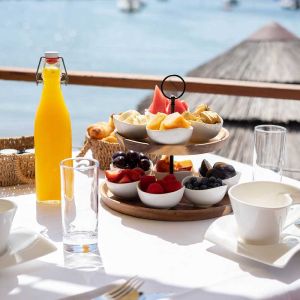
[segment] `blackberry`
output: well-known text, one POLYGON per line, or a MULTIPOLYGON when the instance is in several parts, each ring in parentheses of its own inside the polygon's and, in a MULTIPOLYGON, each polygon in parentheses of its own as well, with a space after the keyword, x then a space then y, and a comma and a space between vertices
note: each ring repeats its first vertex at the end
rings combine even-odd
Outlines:
POLYGON ((215 178, 217 177, 212 176, 208 178, 209 182, 214 183, 215 183, 217 179, 215 178))
POLYGON ((194 187, 192 184, 188 183, 186 184, 186 188, 191 189, 192 189, 193 191, 194 187))

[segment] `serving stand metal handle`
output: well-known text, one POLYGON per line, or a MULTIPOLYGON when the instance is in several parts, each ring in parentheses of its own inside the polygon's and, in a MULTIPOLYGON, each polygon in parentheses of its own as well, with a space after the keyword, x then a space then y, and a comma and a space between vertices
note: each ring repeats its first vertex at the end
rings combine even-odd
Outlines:
MULTIPOLYGON (((171 113, 174 113, 175 111, 175 100, 180 98, 184 93, 186 88, 186 84, 183 78, 180 76, 176 74, 172 74, 167 76, 162 80, 161 85, 161 90, 164 96, 170 100, 171 102, 171 113), (168 89, 167 85, 169 85, 167 83, 171 84, 172 82, 170 82, 166 81, 172 77, 175 77, 181 81, 183 85, 181 92, 176 96, 174 94, 168 95, 166 92, 167 88, 168 89)), ((174 173, 174 155, 170 155, 169 158, 170 164, 169 169, 169 173, 172 174, 174 173)), ((174 84, 172 85, 176 88, 174 84)))

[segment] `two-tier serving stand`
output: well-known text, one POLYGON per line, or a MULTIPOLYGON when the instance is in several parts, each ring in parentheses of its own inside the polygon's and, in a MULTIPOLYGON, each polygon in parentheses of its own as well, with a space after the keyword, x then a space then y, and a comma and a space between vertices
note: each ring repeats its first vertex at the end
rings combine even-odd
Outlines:
MULTIPOLYGON (((101 187, 101 199, 104 204, 113 210, 123 214, 146 219, 169 221, 187 221, 208 219, 222 216, 231 213, 232 209, 227 195, 220 202, 213 206, 208 208, 199 208, 184 198, 181 201, 178 205, 170 209, 151 208, 146 206, 138 199, 121 199, 113 195, 108 189, 105 183, 101 187)), ((191 155, 202 154, 220 150, 225 144, 229 137, 229 132, 223 127, 217 136, 204 143, 194 144, 196 143, 189 143, 182 145, 165 145, 154 143, 147 138, 139 141, 126 138, 120 134, 116 133, 119 142, 127 149, 133 150, 138 152, 149 153, 157 155, 170 155, 170 173, 174 173, 174 155, 191 155)), ((161 84, 161 91, 171 102, 171 112, 175 112, 175 101, 184 94, 186 86, 185 81, 178 75, 170 75, 165 77, 161 84), (175 88, 177 94, 167 92, 173 90, 178 84, 180 88, 175 88)))

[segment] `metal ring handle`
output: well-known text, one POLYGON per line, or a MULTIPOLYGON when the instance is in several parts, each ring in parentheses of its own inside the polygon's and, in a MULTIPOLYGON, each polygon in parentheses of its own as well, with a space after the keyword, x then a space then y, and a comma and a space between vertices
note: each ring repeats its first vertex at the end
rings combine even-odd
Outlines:
POLYGON ((161 90, 164 96, 169 99, 174 98, 172 99, 177 99, 181 97, 185 92, 186 88, 186 84, 183 78, 180 76, 176 74, 172 74, 167 76, 162 80, 161 85, 161 90), (164 91, 164 87, 163 89, 164 84, 168 78, 170 78, 171 77, 175 77, 179 78, 182 82, 183 84, 183 88, 182 93, 178 96, 176 97, 172 95, 171 97, 167 96, 164 91))

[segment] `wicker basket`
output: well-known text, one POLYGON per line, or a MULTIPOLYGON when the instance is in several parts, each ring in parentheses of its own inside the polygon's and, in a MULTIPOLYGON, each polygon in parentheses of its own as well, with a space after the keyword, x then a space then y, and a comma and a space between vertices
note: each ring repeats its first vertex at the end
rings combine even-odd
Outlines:
MULTIPOLYGON (((22 154, 0 154, 0 186, 8 186, 20 184, 30 184, 34 183, 35 168, 34 161, 34 154, 30 153, 24 153, 22 154)), ((11 138, 4 138, 0 139, 0 150, 6 149, 10 149, 23 150, 30 149, 34 147, 34 140, 32 135, 27 137, 11 138)))
MULTIPOLYGON (((131 149, 124 149, 126 148, 122 145, 118 143, 118 144, 111 143, 96 139, 92 139, 87 134, 86 139, 86 140, 84 145, 77 157, 84 157, 88 150, 91 149, 93 158, 99 161, 100 167, 102 170, 106 170, 110 168, 111 160, 112 155, 116 152, 119 151, 126 151, 131 149)), ((155 164, 159 157, 159 156, 151 154, 145 153, 152 161, 155 164)))

